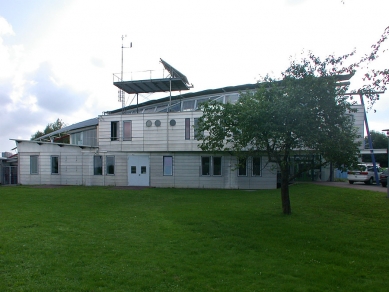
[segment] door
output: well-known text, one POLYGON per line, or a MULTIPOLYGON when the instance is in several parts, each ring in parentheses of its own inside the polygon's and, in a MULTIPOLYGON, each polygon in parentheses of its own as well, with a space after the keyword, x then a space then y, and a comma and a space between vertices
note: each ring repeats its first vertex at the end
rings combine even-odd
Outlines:
POLYGON ((149 186, 149 156, 143 155, 136 155, 132 156, 128 156, 128 185, 131 186, 149 186))
POLYGON ((1 180, 4 185, 15 184, 17 184, 17 166, 7 166, 3 167, 3 176, 0 181, 1 183, 1 180))

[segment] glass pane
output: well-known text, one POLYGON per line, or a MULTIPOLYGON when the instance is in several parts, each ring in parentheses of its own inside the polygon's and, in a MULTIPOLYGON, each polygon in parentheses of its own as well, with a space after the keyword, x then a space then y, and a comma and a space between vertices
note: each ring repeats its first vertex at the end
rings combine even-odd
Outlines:
POLYGON ((195 100, 187 100, 189 101, 184 101, 183 103, 182 110, 185 111, 189 111, 194 110, 195 102, 195 100))
POLYGON ((194 121, 194 138, 197 140, 199 140, 203 134, 203 132, 200 132, 198 128, 199 118, 195 118, 194 121))
POLYGON ((118 140, 118 122, 116 121, 112 122, 111 123, 111 141, 115 141, 118 140))
POLYGON ((53 156, 52 158, 51 156, 51 173, 53 174, 57 174, 59 173, 58 168, 58 158, 57 156, 53 156))
POLYGON ((203 157, 201 158, 202 160, 202 173, 200 174, 205 175, 210 175, 210 157, 203 157))
POLYGON ((261 161, 260 157, 254 157, 253 160, 253 176, 260 176, 261 174, 261 161))
POLYGON ((132 121, 127 121, 123 122, 123 139, 126 140, 132 140, 132 121))
POLYGON ((102 156, 94 156, 94 175, 102 175, 102 156))
POLYGON ((213 157, 213 175, 221 175, 221 159, 222 161, 221 157, 213 157))
POLYGON ((204 99, 199 99, 197 100, 197 104, 196 109, 199 109, 201 105, 202 104, 209 101, 211 99, 207 98, 202 98, 204 99))
POLYGON ((91 129, 93 130, 88 130, 83 132, 84 141, 84 145, 95 146, 97 146, 97 138, 96 140, 97 134, 97 130, 95 129, 91 129))
POLYGON ((173 105, 169 108, 170 113, 171 112, 179 112, 181 109, 181 103, 177 103, 173 105))
POLYGON ((234 104, 238 101, 239 97, 239 95, 237 94, 230 94, 232 95, 227 95, 226 98, 226 103, 230 103, 234 104))
POLYGON ((190 118, 185 118, 185 139, 188 140, 190 139, 190 118))
POLYGON ((141 174, 146 174, 146 166, 141 166, 141 174))
POLYGON ((165 156, 167 157, 163 157, 163 175, 173 175, 173 157, 171 156, 165 156))
POLYGON ((136 166, 131 166, 131 174, 136 174, 136 166))
POLYGON ((33 174, 38 174, 38 156, 30 156, 30 173, 33 174))
POLYGON ((239 164, 238 175, 241 176, 246 176, 247 174, 247 163, 246 159, 239 159, 239 164))
POLYGON ((112 175, 114 174, 115 158, 114 156, 108 156, 106 159, 107 170, 106 173, 112 175))

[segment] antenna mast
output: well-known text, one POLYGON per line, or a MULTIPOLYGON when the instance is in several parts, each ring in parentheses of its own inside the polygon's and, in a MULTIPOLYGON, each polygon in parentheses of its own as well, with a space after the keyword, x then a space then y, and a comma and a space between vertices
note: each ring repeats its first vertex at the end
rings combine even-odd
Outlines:
MULTIPOLYGON (((124 47, 123 41, 124 43, 124 38, 128 36, 126 35, 122 35, 122 43, 121 50, 122 48, 121 57, 121 80, 119 81, 123 82, 123 59, 124 61, 123 54, 123 49, 126 48, 131 48, 132 46, 132 42, 130 43, 130 47, 124 47)), ((122 102, 122 110, 124 110, 125 104, 125 92, 123 90, 119 90, 118 95, 118 101, 121 102, 122 102)))

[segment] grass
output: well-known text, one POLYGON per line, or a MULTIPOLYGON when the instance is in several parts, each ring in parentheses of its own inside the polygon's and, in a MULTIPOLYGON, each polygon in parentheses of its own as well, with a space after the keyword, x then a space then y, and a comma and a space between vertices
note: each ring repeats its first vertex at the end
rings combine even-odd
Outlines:
POLYGON ((385 193, 328 187, 305 183, 291 186, 292 216, 282 216, 279 190, 248 191, 236 190, 153 189, 135 190, 121 190, 104 187, 76 187, 42 188, 24 186, 0 187, 0 291, 289 291, 385 291, 387 287, 387 273, 389 266, 389 202, 385 193))

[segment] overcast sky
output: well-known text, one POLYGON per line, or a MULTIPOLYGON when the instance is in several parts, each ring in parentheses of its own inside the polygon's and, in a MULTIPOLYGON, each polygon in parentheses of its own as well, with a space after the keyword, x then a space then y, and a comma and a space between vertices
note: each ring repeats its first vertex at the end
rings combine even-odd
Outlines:
MULTIPOLYGON (((193 91, 252 83, 268 73, 277 76, 288 67, 290 58, 300 58, 301 52, 310 50, 323 58, 330 54, 340 55, 350 53, 355 47, 359 56, 370 52, 370 46, 376 42, 389 24, 389 0, 251 0, 229 1, 205 0, 188 1, 152 0, 133 1, 129 0, 92 1, 76 0, 0 0, 0 152, 9 151, 16 146, 11 138, 30 139, 31 135, 59 118, 68 125, 95 117, 105 111, 120 108, 117 96, 117 89, 113 84, 113 73, 121 72, 121 57, 122 35, 127 35, 123 45, 128 47, 132 41, 133 47, 124 50, 124 72, 135 72, 152 70, 155 77, 163 70, 158 58, 163 59, 187 76, 194 86, 193 91)), ((376 113, 368 112, 370 129, 379 131, 389 127, 389 96, 387 92, 375 106, 376 113)), ((377 60, 377 66, 389 68, 389 51, 377 60)), ((142 95, 140 101, 161 97, 156 95, 142 95)), ((360 76, 356 75, 351 81, 354 87, 360 83, 360 76)), ((127 106, 133 97, 127 96, 127 106)), ((132 77, 143 76, 137 72, 132 77)))

